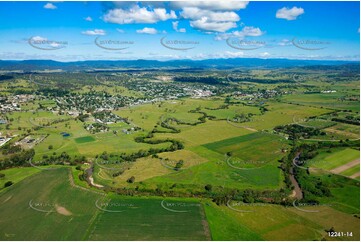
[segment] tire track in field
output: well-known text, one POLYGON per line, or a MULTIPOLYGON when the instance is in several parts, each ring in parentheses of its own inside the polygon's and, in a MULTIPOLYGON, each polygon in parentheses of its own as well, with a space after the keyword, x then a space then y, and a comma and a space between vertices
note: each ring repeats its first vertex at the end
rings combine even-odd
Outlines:
POLYGON ((348 170, 348 169, 357 165, 360 164, 360 159, 357 159, 348 163, 338 167, 331 170, 330 171, 330 172, 338 174, 346 170, 348 170))

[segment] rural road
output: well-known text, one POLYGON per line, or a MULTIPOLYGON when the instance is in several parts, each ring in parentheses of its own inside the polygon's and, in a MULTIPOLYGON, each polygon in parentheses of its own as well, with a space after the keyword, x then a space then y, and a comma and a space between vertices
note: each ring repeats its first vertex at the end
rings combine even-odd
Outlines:
POLYGON ((358 172, 354 174, 348 177, 355 179, 353 178, 356 178, 360 176, 360 172, 358 172))
POLYGON ((360 159, 357 159, 353 161, 338 167, 331 170, 330 171, 330 172, 338 174, 354 166, 355 166, 360 163, 360 159))

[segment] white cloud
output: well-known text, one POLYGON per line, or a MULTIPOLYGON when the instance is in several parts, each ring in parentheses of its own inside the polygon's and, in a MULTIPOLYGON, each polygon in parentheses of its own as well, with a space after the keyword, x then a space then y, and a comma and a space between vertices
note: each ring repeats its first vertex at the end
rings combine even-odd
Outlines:
POLYGON ((34 36, 36 37, 32 37, 31 40, 36 41, 40 41, 38 42, 43 41, 47 41, 47 38, 46 38, 39 36, 34 36))
POLYGON ((94 20, 89 16, 85 18, 83 19, 90 22, 91 22, 94 20))
POLYGON ((282 39, 279 43, 278 41, 278 45, 281 46, 287 46, 292 45, 292 44, 291 40, 286 39, 282 39))
MULTIPOLYGON (((237 27, 237 23, 240 19, 239 15, 235 11, 223 10, 226 9, 231 9, 223 7, 220 11, 219 9, 215 10, 208 5, 210 3, 205 3, 199 4, 199 2, 182 2, 183 6, 184 5, 180 14, 184 19, 190 19, 190 25, 194 28, 204 31, 217 32, 225 32, 232 28, 237 27), (206 9, 201 8, 205 7, 206 9)), ((212 4, 219 4, 221 3, 212 2, 212 4)), ((239 7, 235 7, 232 9, 236 9, 239 7)), ((243 3, 244 7, 247 5, 243 3)))
POLYGON ((279 9, 276 14, 276 18, 284 19, 289 20, 296 20, 298 16, 302 15, 304 13, 304 9, 302 8, 294 7, 290 9, 285 7, 284 7, 280 9, 279 9))
POLYGON ((227 58, 237 58, 242 57, 244 56, 244 52, 238 51, 240 52, 235 52, 227 51, 224 53, 224 57, 227 58))
POLYGON ((181 16, 187 19, 198 20, 206 17, 209 22, 236 22, 240 20, 240 17, 236 13, 231 11, 221 12, 215 11, 205 10, 195 7, 185 7, 181 13, 181 16))
POLYGON ((237 27, 236 23, 232 22, 209 22, 207 18, 205 17, 202 18, 202 19, 191 21, 190 22, 191 27, 202 30, 206 31, 221 32, 225 32, 230 29, 233 28, 237 27))
POLYGON ((240 31, 233 31, 230 33, 225 33, 217 34, 215 38, 217 40, 224 40, 230 38, 236 37, 242 39, 249 36, 252 37, 257 37, 262 35, 266 32, 263 32, 260 28, 256 28, 252 26, 246 26, 240 31))
POLYGON ((175 13, 172 9, 168 14, 166 8, 156 8, 152 10, 145 7, 139 7, 138 5, 134 5, 128 9, 121 9, 121 8, 109 10, 103 17, 103 20, 106 22, 121 24, 142 23, 155 23, 159 21, 165 21, 169 19, 173 19, 177 18, 175 13))
POLYGON ((95 29, 93 30, 89 30, 81 32, 82 34, 87 35, 105 35, 106 33, 104 30, 100 29, 95 29))
POLYGON ((270 53, 266 52, 263 52, 259 54, 261 58, 262 57, 265 58, 270 56, 270 53))
POLYGON ((51 10, 56 9, 58 8, 54 5, 55 4, 50 3, 48 3, 43 6, 45 9, 53 9, 51 10))
POLYGON ((121 29, 117 28, 117 30, 116 28, 117 32, 121 33, 125 33, 125 31, 121 29))
POLYGON ((228 10, 234 10, 245 9, 248 3, 248 1, 232 1, 225 0, 221 1, 181 1, 171 2, 169 6, 180 9, 182 8, 189 7, 196 7, 209 10, 215 10, 219 11, 228 10))
POLYGON ((159 32, 154 28, 149 28, 145 27, 145 28, 138 30, 136 30, 137 33, 144 34, 156 34, 159 32))
POLYGON ((187 31, 185 30, 187 29, 183 28, 178 29, 178 26, 179 22, 178 21, 174 21, 173 23, 172 21, 172 26, 175 31, 178 32, 184 33, 187 31))

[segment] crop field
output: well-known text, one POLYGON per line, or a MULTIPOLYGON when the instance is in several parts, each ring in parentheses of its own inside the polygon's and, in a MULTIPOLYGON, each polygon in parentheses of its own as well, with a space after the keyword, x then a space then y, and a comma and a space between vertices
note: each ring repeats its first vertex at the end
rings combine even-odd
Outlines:
POLYGON ((189 185, 197 185, 201 187, 210 183, 216 186, 225 186, 233 188, 237 188, 270 189, 276 189, 280 187, 282 182, 282 176, 280 171, 277 167, 277 163, 273 162, 256 169, 238 169, 233 167, 226 163, 224 155, 217 155, 220 159, 216 161, 216 157, 212 157, 213 161, 194 166, 188 169, 162 176, 149 179, 143 182, 146 183, 164 183, 170 185, 175 183, 179 183, 189 185))
POLYGON ((343 139, 351 138, 354 139, 358 139, 360 136, 359 127, 354 125, 346 124, 337 124, 337 125, 323 129, 327 132, 335 136, 340 136, 342 140, 343 139))
POLYGON ((359 158, 360 154, 360 152, 359 151, 354 149, 346 148, 347 149, 342 149, 334 150, 330 153, 326 151, 322 152, 313 159, 309 161, 310 165, 315 167, 327 170, 331 170, 338 167, 346 164, 355 160, 359 158))
POLYGON ((201 204, 195 200, 189 199, 130 198, 115 196, 106 197, 88 190, 83 190, 70 184, 68 177, 68 168, 60 168, 53 170, 43 171, 28 178, 8 188, 0 194, 1 205, 0 210, 3 216, 0 222, 2 229, 1 240, 22 240, 26 239, 39 240, 81 240, 85 239, 92 240, 140 240, 160 238, 164 240, 185 240, 193 238, 199 240, 206 240, 210 238, 209 230, 201 204), (17 206, 16 213, 8 208, 17 206), (63 233, 55 233, 55 231, 63 231, 63 233), (159 237, 160 233, 164 237, 159 237))
MULTIPOLYGON (((360 172, 360 165, 358 165, 360 164, 356 165, 340 173, 342 175, 347 176, 351 176, 360 172)), ((355 177, 355 178, 359 177, 359 175, 355 177)))
POLYGON ((181 240, 210 240, 209 228, 207 224, 202 206, 199 202, 190 200, 163 199, 148 198, 144 199, 136 198, 115 198, 111 197, 104 202, 99 201, 98 206, 105 211, 98 214, 88 231, 87 240, 181 240))
POLYGON ((68 178, 68 169, 62 168, 54 170, 43 171, 28 178, 10 187, 0 195, 1 203, 0 211, 2 215, 0 222, 2 229, 1 240, 81 240, 84 233, 89 225, 93 215, 97 210, 93 203, 101 196, 90 192, 86 192, 70 185, 68 178), (62 231, 62 233, 57 232, 62 231))
POLYGON ((311 106, 320 107, 338 110, 345 110, 343 109, 349 110, 356 111, 360 110, 360 105, 359 101, 343 101, 339 99, 345 94, 338 92, 335 93, 327 93, 300 95, 292 95, 286 96, 285 95, 284 100, 288 102, 300 104, 307 106, 311 106))
POLYGON ((293 207, 286 208, 274 205, 255 204, 251 205, 243 204, 243 205, 238 202, 230 203, 229 207, 225 206, 218 207, 213 205, 205 206, 207 216, 213 217, 213 223, 210 223, 211 231, 214 231, 213 238, 219 240, 312 240, 330 239, 325 231, 333 226, 337 230, 348 229, 348 231, 353 232, 353 237, 347 240, 357 240, 360 236, 358 228, 359 224, 359 219, 350 215, 346 215, 338 211, 326 206, 317 206, 318 213, 306 211, 315 211, 315 208, 311 206, 302 206, 303 211, 293 207), (333 219, 325 219, 330 217, 333 219))
POLYGON ((287 150, 288 145, 284 138, 274 135, 259 132, 233 138, 227 139, 213 143, 205 144, 204 147, 217 152, 224 154, 231 152, 231 156, 238 158, 243 161, 247 162, 247 161, 259 163, 259 165, 268 163, 268 162, 277 160, 277 159, 282 157, 282 150, 287 150))
POLYGON ((12 181, 13 183, 17 183, 26 178, 41 171, 42 170, 32 167, 25 167, 23 168, 13 168, 1 171, 0 173, 4 174, 6 176, 1 178, 0 179, 0 187, 2 188, 0 191, 4 191, 7 190, 3 188, 5 183, 9 181, 12 181))

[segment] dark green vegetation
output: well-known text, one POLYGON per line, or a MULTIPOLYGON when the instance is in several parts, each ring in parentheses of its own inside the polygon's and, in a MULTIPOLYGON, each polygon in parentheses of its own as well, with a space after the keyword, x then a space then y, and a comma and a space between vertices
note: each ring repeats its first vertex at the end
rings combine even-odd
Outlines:
POLYGON ((95 141, 95 139, 91 136, 87 136, 83 137, 77 138, 75 140, 76 143, 85 143, 95 141))

